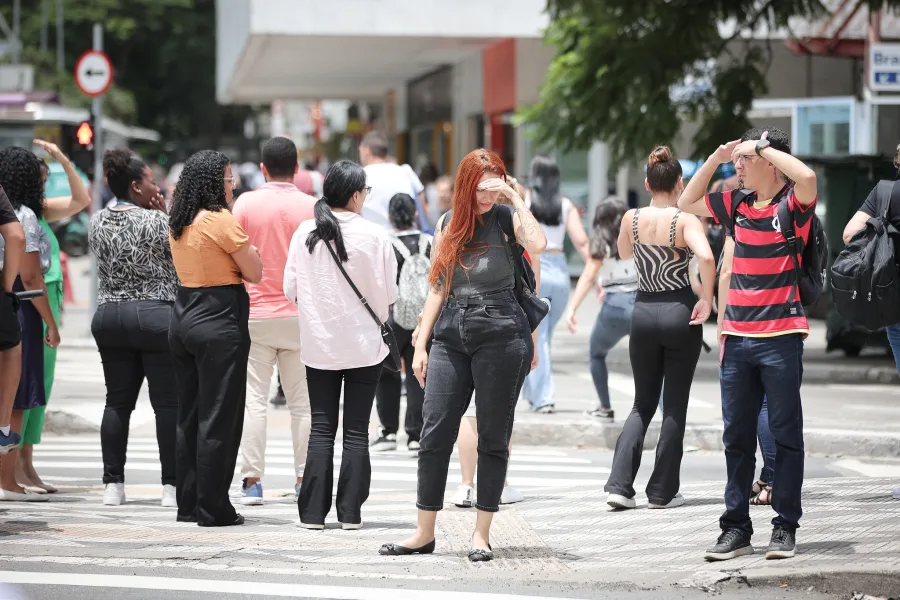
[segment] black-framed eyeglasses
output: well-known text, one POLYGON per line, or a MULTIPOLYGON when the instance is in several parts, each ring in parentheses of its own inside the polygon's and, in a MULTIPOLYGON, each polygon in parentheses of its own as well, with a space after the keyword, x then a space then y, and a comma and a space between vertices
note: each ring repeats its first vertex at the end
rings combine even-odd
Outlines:
POLYGON ((365 195, 370 195, 372 191, 372 186, 365 186, 363 189, 363 191, 367 194, 365 195))

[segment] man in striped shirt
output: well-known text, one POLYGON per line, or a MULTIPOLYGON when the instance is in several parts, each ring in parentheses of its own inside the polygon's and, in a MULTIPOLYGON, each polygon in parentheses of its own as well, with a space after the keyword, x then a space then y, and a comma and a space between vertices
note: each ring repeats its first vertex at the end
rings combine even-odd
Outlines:
POLYGON ((722 327, 720 376, 728 482, 725 491, 726 510, 719 522, 723 533, 705 555, 708 560, 725 560, 754 552, 749 540, 754 532, 749 514, 749 497, 755 470, 757 420, 764 396, 768 403, 770 427, 776 441, 775 473, 779 485, 771 500, 776 514, 766 558, 786 558, 794 555, 796 531, 802 513, 801 502, 804 456, 800 391, 803 343, 809 328, 796 285, 794 266, 778 215, 779 203, 787 203, 797 235, 798 265, 808 238, 817 195, 815 172, 791 155, 787 134, 775 128, 749 130, 741 139, 720 146, 691 179, 678 203, 680 209, 701 216, 710 216, 734 231, 735 246, 731 280, 722 327), (742 181, 742 189, 703 195, 719 164, 733 161, 742 181))

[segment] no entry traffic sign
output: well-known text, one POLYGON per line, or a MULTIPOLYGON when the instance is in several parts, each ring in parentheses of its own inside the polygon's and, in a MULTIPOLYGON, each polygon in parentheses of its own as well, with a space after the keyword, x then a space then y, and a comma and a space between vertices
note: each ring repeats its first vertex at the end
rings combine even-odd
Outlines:
POLYGON ((75 67, 75 78, 76 84, 81 92, 90 97, 100 96, 106 92, 112 83, 113 71, 112 63, 106 53, 96 50, 90 50, 83 53, 79 58, 75 67))

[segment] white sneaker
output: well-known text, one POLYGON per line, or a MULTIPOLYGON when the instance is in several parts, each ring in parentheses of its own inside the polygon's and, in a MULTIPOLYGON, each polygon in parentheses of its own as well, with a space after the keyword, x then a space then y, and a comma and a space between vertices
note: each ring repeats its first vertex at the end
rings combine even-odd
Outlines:
POLYGON ((124 483, 111 483, 106 485, 103 500, 103 504, 109 506, 117 506, 125 503, 126 499, 124 488, 124 483))
POLYGON ((297 521, 297 525, 302 528, 309 530, 324 530, 325 527, 324 524, 311 524, 305 523, 301 521, 297 521))
POLYGON ((19 493, 0 489, 0 501, 25 502, 46 502, 49 496, 45 495, 27 492, 27 489, 25 493, 19 493))
POLYGON ((474 505, 475 495, 475 491, 473 487, 464 485, 459 485, 453 497, 452 502, 455 505, 462 508, 472 507, 474 505))
POLYGON ((500 502, 501 505, 511 504, 521 502, 525 499, 525 494, 510 486, 505 486, 502 492, 500 502))
POLYGON ((358 523, 345 523, 341 523, 342 530, 360 530, 363 526, 362 522, 358 523))
POLYGON ((171 485, 164 485, 163 487, 161 505, 163 507, 177 507, 176 490, 175 486, 171 485))
POLYGON ((679 507, 685 505, 685 500, 683 496, 679 493, 677 493, 668 504, 663 505, 651 503, 648 503, 648 509, 663 509, 679 507))
POLYGON ((609 494, 607 498, 607 504, 612 507, 618 509, 630 509, 635 508, 636 504, 634 498, 628 498, 618 494, 609 494))

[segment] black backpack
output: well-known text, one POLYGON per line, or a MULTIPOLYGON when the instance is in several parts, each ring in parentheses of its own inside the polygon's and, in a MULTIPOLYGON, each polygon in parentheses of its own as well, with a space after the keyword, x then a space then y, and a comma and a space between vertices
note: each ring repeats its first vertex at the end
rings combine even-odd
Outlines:
POLYGON ((892 195, 900 193, 900 186, 890 181, 880 181, 876 187, 876 216, 870 218, 863 229, 856 233, 836 259, 832 267, 832 294, 835 307, 843 317, 872 331, 900 322, 900 279, 895 258, 895 246, 900 232, 888 221, 892 195))
POLYGON ((797 262, 797 242, 793 216, 788 205, 788 198, 780 201, 777 211, 779 223, 789 246, 796 280, 790 299, 786 306, 790 310, 797 298, 798 291, 801 303, 805 308, 816 303, 824 290, 828 263, 828 244, 824 229, 821 222, 815 214, 811 215, 808 240, 804 247, 802 258, 802 267, 797 262))

